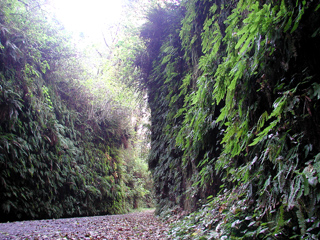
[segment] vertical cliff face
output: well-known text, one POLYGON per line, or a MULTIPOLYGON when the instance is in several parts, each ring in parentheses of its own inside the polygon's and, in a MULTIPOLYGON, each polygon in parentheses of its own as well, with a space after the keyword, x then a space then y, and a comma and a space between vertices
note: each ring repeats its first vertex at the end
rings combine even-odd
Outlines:
POLYGON ((90 103, 90 94, 78 81, 84 70, 75 59, 76 50, 69 47, 70 43, 59 27, 50 25, 45 19, 35 2, 30 2, 30 10, 24 3, 1 1, 0 28, 0 107, 0 203, 1 221, 42 218, 52 218, 120 212, 124 205, 124 194, 121 188, 123 184, 119 166, 118 150, 121 146, 120 138, 124 131, 114 119, 103 118, 101 112, 93 114, 89 111, 94 108, 90 103))
POLYGON ((149 200, 148 204, 152 206, 151 188, 146 167, 138 157, 132 143, 137 134, 131 125, 131 114, 125 106, 108 96, 94 95, 84 84, 84 78, 91 75, 83 66, 84 62, 79 51, 72 46, 70 39, 59 24, 52 24, 52 19, 41 10, 41 4, 37 1, 1 1, 0 6, 0 193, 0 221, 78 216, 121 213, 135 207, 143 207, 143 200, 149 200))
MULTIPOLYGON (((154 175, 156 192, 158 196, 159 211, 174 207, 179 207, 188 211, 194 211, 199 205, 198 200, 203 199, 219 191, 220 179, 211 168, 206 174, 206 183, 200 179, 200 171, 205 171, 199 164, 202 159, 217 156, 219 151, 219 131, 213 126, 204 133, 201 139, 195 139, 194 143, 188 140, 189 147, 182 146, 183 134, 187 134, 184 125, 186 120, 184 115, 188 108, 186 101, 188 94, 195 90, 195 86, 200 73, 198 66, 199 59, 202 55, 200 34, 206 15, 195 15, 195 25, 184 23, 186 14, 191 14, 183 6, 171 5, 166 8, 158 8, 151 10, 148 16, 148 21, 142 29, 141 35, 146 41, 147 52, 140 55, 137 59, 137 63, 142 70, 143 86, 148 90, 148 99, 151 112, 152 133, 151 144, 151 151, 149 159, 149 165, 154 175), (194 40, 190 49, 185 46, 185 41, 181 40, 182 28, 187 25, 191 28, 189 34, 194 34, 194 40), (202 181, 201 186, 197 185, 202 181), (195 146, 192 150, 190 146, 195 146)), ((201 3, 194 11, 209 11, 210 5, 201 3)), ((214 109, 219 107, 207 105, 208 109, 214 114, 214 109)))
POLYGON ((156 195, 160 196, 158 200, 161 207, 168 206, 183 205, 182 197, 184 188, 183 184, 186 182, 186 174, 182 174, 182 151, 175 146, 175 133, 178 129, 175 127, 182 121, 178 119, 171 123, 169 119, 174 117, 174 110, 178 110, 182 103, 178 98, 173 105, 171 102, 171 96, 178 94, 178 87, 181 83, 182 77, 185 66, 181 55, 181 44, 178 35, 182 13, 180 9, 176 8, 168 10, 160 8, 152 11, 149 15, 149 22, 145 26, 141 34, 147 41, 147 53, 141 57, 143 60, 141 66, 144 70, 145 80, 144 82, 148 92, 148 100, 151 111, 151 152, 149 160, 149 167, 154 174, 156 195), (170 75, 171 81, 165 82, 170 75))
MULTIPOLYGON (((299 227, 293 232, 300 236, 309 236, 306 230, 310 226, 311 235, 318 231, 316 225, 309 222, 310 218, 317 219, 319 178, 319 110, 319 69, 316 64, 319 60, 319 48, 316 43, 319 39, 319 4, 313 1, 297 1, 293 4, 289 1, 198 1, 194 0, 153 10, 148 16, 148 20, 141 32, 142 37, 146 40, 147 52, 136 59, 143 72, 143 82, 148 90, 152 124, 152 146, 149 162, 155 181, 160 211, 177 206, 190 211, 195 209, 200 200, 204 202, 208 196, 213 199, 209 205, 214 209, 239 209, 214 221, 222 224, 230 236, 246 236, 246 231, 241 231, 247 218, 260 215, 256 225, 275 220, 275 224, 265 231, 275 231, 281 234, 291 234, 294 225, 299 227), (227 221, 239 223, 238 230, 232 228, 236 225, 228 225, 227 221)), ((259 235, 258 230, 254 234, 259 235)))

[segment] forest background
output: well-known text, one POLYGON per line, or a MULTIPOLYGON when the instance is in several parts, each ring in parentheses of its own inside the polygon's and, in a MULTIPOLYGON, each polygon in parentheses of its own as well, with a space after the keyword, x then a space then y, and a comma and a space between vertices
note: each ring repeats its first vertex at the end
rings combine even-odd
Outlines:
POLYGON ((169 236, 174 239, 318 239, 320 234, 319 203, 320 162, 319 123, 319 74, 320 3, 312 0, 291 1, 267 0, 260 1, 246 0, 223 1, 211 0, 190 0, 186 1, 128 1, 128 16, 136 16, 120 23, 118 35, 112 45, 106 42, 104 51, 97 47, 85 46, 84 51, 76 50, 53 18, 43 17, 40 1, 2 1, 1 12, 1 153, 1 207, 6 217, 35 218, 115 213, 151 203, 151 183, 144 160, 147 156, 154 183, 157 213, 164 217, 175 215, 182 218, 173 223, 169 236), (146 122, 150 133, 142 136, 138 131, 146 122), (150 124, 143 120, 150 110, 150 124))

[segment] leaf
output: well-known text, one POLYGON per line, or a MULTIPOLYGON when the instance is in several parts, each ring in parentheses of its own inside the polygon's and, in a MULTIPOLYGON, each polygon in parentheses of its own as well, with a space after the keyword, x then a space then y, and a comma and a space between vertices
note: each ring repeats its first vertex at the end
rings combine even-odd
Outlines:
POLYGON ((257 131, 258 131, 264 126, 265 122, 268 118, 269 117, 267 111, 265 111, 260 117, 258 120, 257 125, 257 131))
POLYGON ((292 22, 292 16, 291 16, 288 21, 284 29, 284 33, 285 31, 286 33, 291 26, 292 22))
POLYGON ((236 43, 235 49, 239 49, 240 47, 247 38, 249 34, 250 33, 245 33, 240 39, 237 44, 236 43))
POLYGON ((318 101, 320 98, 320 84, 319 84, 315 82, 315 83, 312 84, 314 92, 313 93, 312 97, 317 97, 318 101))
POLYGON ((271 130, 277 125, 278 121, 279 120, 274 120, 276 121, 271 122, 269 126, 265 128, 262 132, 259 133, 252 143, 247 146, 252 146, 257 145, 261 140, 262 142, 262 138, 263 140, 269 132, 271 130))
POLYGON ((260 196, 262 196, 266 190, 270 185, 271 181, 271 174, 265 182, 264 187, 263 185, 263 190, 261 191, 260 196))
POLYGON ((248 38, 243 46, 240 50, 239 53, 241 54, 245 51, 246 51, 248 47, 252 40, 251 38, 248 38))
POLYGON ((298 220, 299 225, 302 237, 304 234, 305 236, 306 230, 306 221, 302 212, 301 209, 300 204, 298 207, 298 211, 297 209, 296 213, 298 220))

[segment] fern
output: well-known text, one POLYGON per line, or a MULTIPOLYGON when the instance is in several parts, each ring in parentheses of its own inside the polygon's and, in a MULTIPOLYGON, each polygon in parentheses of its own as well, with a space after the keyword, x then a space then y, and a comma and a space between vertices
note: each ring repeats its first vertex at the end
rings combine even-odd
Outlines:
POLYGON ((303 237, 306 233, 306 221, 303 213, 302 212, 301 206, 298 203, 298 210, 296 212, 297 217, 300 229, 301 234, 303 237))

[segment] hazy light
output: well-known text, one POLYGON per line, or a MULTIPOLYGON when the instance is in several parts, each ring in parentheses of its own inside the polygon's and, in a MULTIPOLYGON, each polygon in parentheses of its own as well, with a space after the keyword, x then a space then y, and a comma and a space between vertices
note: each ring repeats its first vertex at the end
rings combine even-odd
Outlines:
POLYGON ((68 30, 78 33, 83 33, 86 35, 90 35, 92 34, 97 35, 102 33, 100 32, 109 25, 111 25, 120 19, 121 12, 122 8, 122 0, 57 0, 50 1, 54 4, 55 9, 57 18, 61 21, 68 30))

